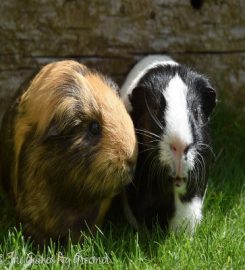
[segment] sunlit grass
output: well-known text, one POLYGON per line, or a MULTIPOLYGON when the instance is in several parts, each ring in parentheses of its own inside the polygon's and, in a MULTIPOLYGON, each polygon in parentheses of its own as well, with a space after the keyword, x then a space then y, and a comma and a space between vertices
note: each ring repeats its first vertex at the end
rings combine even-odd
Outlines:
POLYGON ((152 235, 145 229, 136 234, 127 224, 108 224, 103 232, 99 232, 94 236, 85 235, 83 245, 74 245, 70 244, 65 248, 60 247, 53 243, 40 252, 28 241, 24 240, 20 229, 8 228, 6 209, 2 208, 0 259, 0 269, 24 269, 32 267, 32 269, 78 269, 79 265, 84 269, 212 269, 244 269, 245 265, 245 188, 244 184, 245 174, 245 127, 241 117, 237 117, 234 113, 230 112, 221 104, 213 118, 212 125, 214 150, 216 154, 216 159, 210 177, 209 186, 204 209, 204 217, 193 238, 185 235, 165 234, 157 225, 152 235))

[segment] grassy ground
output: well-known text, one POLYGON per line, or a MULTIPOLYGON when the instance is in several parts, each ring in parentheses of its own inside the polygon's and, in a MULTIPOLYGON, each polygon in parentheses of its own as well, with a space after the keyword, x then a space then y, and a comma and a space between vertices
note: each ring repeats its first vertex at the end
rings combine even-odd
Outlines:
MULTIPOLYGON (((25 269, 31 267, 35 269, 78 269, 79 265, 83 269, 187 269, 245 269, 245 187, 244 183, 245 175, 245 126, 240 117, 228 111, 221 104, 213 118, 213 134, 216 159, 210 178, 209 187, 205 203, 204 218, 193 239, 184 235, 165 235, 158 227, 152 236, 145 230, 136 235, 127 225, 121 226, 109 224, 103 232, 94 237, 86 236, 84 245, 71 245, 65 250, 54 245, 51 245, 41 252, 35 251, 30 243, 24 241, 20 230, 7 229, 6 221, 1 221, 2 229, 0 237, 1 242, 0 249, 0 269, 25 269)), ((6 210, 2 209, 2 218, 6 217, 6 210)))

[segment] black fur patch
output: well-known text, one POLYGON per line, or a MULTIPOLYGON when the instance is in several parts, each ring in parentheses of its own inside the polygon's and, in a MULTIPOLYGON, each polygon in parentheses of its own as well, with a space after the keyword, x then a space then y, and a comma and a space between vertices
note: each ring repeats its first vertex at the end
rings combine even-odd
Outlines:
POLYGON ((216 103, 216 95, 207 78, 201 75, 189 68, 182 65, 159 65, 147 71, 145 75, 141 78, 129 97, 133 109, 131 115, 135 126, 139 144, 139 153, 134 184, 128 187, 128 197, 133 210, 139 220, 144 220, 148 225, 152 222, 154 218, 158 218, 161 225, 167 225, 169 220, 173 215, 175 211, 173 189, 173 182, 169 180, 167 172, 160 163, 159 158, 159 137, 164 133, 165 123, 165 117, 166 101, 163 94, 169 83, 174 76, 177 74, 188 87, 187 100, 187 105, 189 112, 189 120, 194 140, 192 147, 193 147, 204 157, 205 163, 205 168, 201 167, 199 162, 196 161, 195 166, 200 171, 198 179, 196 181, 194 173, 190 173, 187 185, 187 191, 185 195, 181 196, 181 201, 189 201, 195 196, 203 197, 207 183, 210 158, 210 150, 199 143, 210 144, 210 139, 208 123, 209 117, 216 103), (202 172, 206 174, 202 178, 202 172))

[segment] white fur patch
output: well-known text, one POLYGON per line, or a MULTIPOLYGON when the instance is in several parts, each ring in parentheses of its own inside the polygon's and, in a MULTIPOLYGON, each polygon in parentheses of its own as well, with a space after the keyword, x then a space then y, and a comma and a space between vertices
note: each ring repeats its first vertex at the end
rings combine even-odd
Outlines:
POLYGON ((166 121, 166 134, 172 137, 172 136, 180 138, 184 142, 188 144, 192 142, 192 136, 191 132, 188 118, 187 101, 187 92, 188 90, 186 86, 178 75, 177 75, 171 79, 167 88, 164 92, 164 96, 167 104, 166 113, 165 111, 166 121))
POLYGON ((196 225, 197 225, 201 222, 202 216, 202 209, 203 201, 202 199, 198 197, 194 197, 191 201, 192 202, 182 202, 177 194, 175 194, 175 206, 176 208, 174 217, 171 220, 169 225, 170 229, 171 230, 175 232, 182 231, 192 234, 195 232, 196 225))
POLYGON ((162 137, 160 144, 161 151, 160 154, 160 159, 164 166, 168 166, 171 170, 173 176, 187 177, 188 171, 194 167, 194 151, 188 151, 186 160, 184 155, 178 160, 173 158, 173 154, 171 148, 171 144, 179 143, 185 146, 187 146, 193 142, 193 138, 189 121, 188 111, 187 104, 187 93, 188 89, 182 80, 178 75, 175 75, 170 81, 168 86, 163 92, 166 102, 165 118, 166 124, 165 131, 162 137))
POLYGON ((147 72, 149 70, 157 66, 158 65, 168 65, 166 64, 174 65, 178 65, 178 63, 176 62, 171 58, 167 56, 163 55, 149 55, 137 63, 131 70, 126 79, 120 90, 120 95, 126 107, 129 112, 133 110, 132 109, 128 96, 131 94, 132 91, 137 85, 140 80, 147 72))

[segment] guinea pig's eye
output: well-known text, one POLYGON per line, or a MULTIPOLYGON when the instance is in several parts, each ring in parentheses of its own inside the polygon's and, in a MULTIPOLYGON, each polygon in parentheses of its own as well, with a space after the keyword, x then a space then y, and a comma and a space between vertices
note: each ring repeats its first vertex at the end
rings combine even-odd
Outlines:
POLYGON ((97 136, 101 134, 101 127, 100 123, 96 121, 91 121, 93 122, 90 122, 88 129, 89 127, 89 131, 92 135, 97 136))

